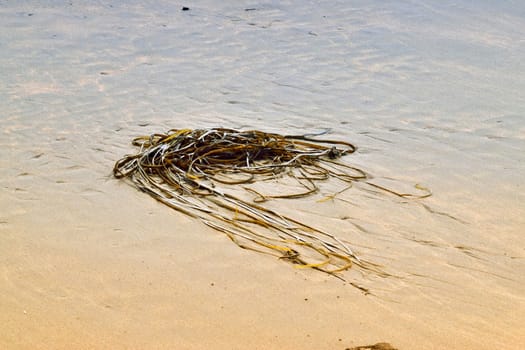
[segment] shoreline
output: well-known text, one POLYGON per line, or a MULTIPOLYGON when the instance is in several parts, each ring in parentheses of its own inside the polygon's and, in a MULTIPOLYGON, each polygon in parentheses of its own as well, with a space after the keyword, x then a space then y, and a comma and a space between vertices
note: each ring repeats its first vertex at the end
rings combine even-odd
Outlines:
MULTIPOLYGON (((0 348, 5 349, 173 349, 348 349, 387 343, 400 350, 525 348, 525 296, 525 211, 524 102, 518 91, 525 91, 523 38, 525 34, 524 7, 513 9, 504 4, 439 3, 368 2, 351 6, 341 0, 328 5, 304 2, 223 4, 209 0, 196 1, 185 11, 170 1, 88 4, 33 1, 0 5, 0 63, 2 112, 0 123, 0 207, 0 348), (369 295, 333 277, 289 265, 277 258, 240 249, 224 235, 185 215, 178 213, 111 176, 115 161, 134 151, 130 139, 174 128, 208 128, 212 127, 260 130, 285 134, 327 133, 327 137, 356 144, 358 150, 343 161, 372 175, 375 183, 410 192, 416 185, 430 188, 434 196, 422 200, 401 198, 357 184, 330 200, 271 200, 268 205, 288 216, 331 233, 344 240, 361 259, 380 265, 385 275, 350 269, 345 278, 372 291, 369 295)), ((329 182, 318 194, 325 197, 338 190, 329 182)))

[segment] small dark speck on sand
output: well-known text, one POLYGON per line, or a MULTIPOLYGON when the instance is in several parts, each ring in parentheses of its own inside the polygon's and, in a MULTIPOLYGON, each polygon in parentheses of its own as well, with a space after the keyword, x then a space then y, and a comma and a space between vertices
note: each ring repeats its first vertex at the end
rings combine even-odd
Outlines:
POLYGON ((183 6, 181 10, 184 11, 188 11, 191 9, 189 7, 183 6))
POLYGON ((359 346, 351 348, 347 348, 344 350, 398 350, 390 344, 388 343, 380 342, 382 343, 379 343, 372 345, 359 346))

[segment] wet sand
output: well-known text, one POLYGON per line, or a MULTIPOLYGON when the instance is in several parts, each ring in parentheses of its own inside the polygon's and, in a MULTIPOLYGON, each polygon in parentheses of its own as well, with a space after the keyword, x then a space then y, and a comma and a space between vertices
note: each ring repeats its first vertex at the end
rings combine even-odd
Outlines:
POLYGON ((192 1, 189 11, 181 11, 182 5, 166 1, 140 1, 87 4, 32 1, 0 4, 0 105, 0 260, 0 349, 245 349, 346 349, 386 342, 399 349, 517 349, 525 347, 525 155, 525 67, 525 7, 514 4, 429 3, 337 2, 322 4, 311 2, 239 2, 228 6, 214 1, 192 1), (135 136, 179 128, 201 128, 218 126, 302 134, 329 129, 328 136, 354 142, 360 149, 345 160, 373 175, 375 182, 410 192, 417 182, 431 189, 434 196, 423 200, 406 200, 358 186, 322 204, 312 199, 272 201, 271 205, 284 213, 331 232, 345 240, 364 259, 383 265, 388 277, 351 270, 344 277, 372 291, 369 296, 345 282, 313 271, 296 269, 277 259, 237 248, 226 236, 166 207, 110 175, 114 162, 133 150, 130 141, 135 136))

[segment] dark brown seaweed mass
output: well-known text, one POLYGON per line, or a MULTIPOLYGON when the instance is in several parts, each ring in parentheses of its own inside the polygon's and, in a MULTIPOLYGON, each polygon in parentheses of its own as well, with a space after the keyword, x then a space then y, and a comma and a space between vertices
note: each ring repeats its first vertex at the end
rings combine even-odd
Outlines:
POLYGON ((351 187, 354 182, 368 180, 367 174, 362 170, 337 161, 342 156, 355 152, 356 147, 350 142, 313 139, 306 136, 284 135, 253 130, 243 131, 221 128, 206 129, 173 129, 165 133, 136 137, 132 143, 139 148, 139 153, 125 157, 116 162, 113 172, 116 178, 127 178, 137 187, 168 206, 200 220, 207 225, 224 233, 240 247, 276 256, 299 267, 311 268, 342 278, 337 273, 347 270, 354 264, 365 269, 377 269, 373 264, 364 262, 356 256, 347 244, 334 235, 300 222, 263 206, 262 203, 272 198, 297 198, 313 195, 319 191, 318 183, 334 178, 344 185, 343 189, 325 198, 329 199, 351 187), (265 194, 248 185, 276 179, 294 183, 296 189, 291 193, 265 194), (253 199, 249 201, 239 194, 239 190, 253 199))

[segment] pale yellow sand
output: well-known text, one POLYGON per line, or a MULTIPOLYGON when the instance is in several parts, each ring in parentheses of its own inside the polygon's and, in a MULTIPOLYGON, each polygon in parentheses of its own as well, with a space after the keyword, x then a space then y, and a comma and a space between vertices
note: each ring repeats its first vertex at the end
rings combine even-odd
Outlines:
POLYGON ((525 181, 525 149, 523 44, 525 24, 519 10, 497 5, 444 4, 440 5, 365 3, 351 7, 345 1, 330 3, 250 3, 226 5, 211 1, 194 2, 184 13, 177 4, 162 1, 83 5, 33 1, 20 4, 0 3, 0 149, 0 349, 344 349, 386 342, 399 349, 525 349, 525 181), (284 133, 306 133, 331 128, 330 137, 354 141, 361 149, 347 160, 376 176, 375 181, 409 191, 419 182, 432 189, 434 196, 418 202, 370 192, 360 185, 323 204, 310 199, 270 203, 287 214, 336 234, 350 244, 362 258, 381 264, 394 278, 352 271, 344 276, 372 291, 370 296, 334 278, 308 270, 298 270, 274 258, 239 249, 223 235, 168 208, 110 176, 114 162, 132 149, 128 142, 135 136, 172 128, 215 126, 258 129, 284 133))

